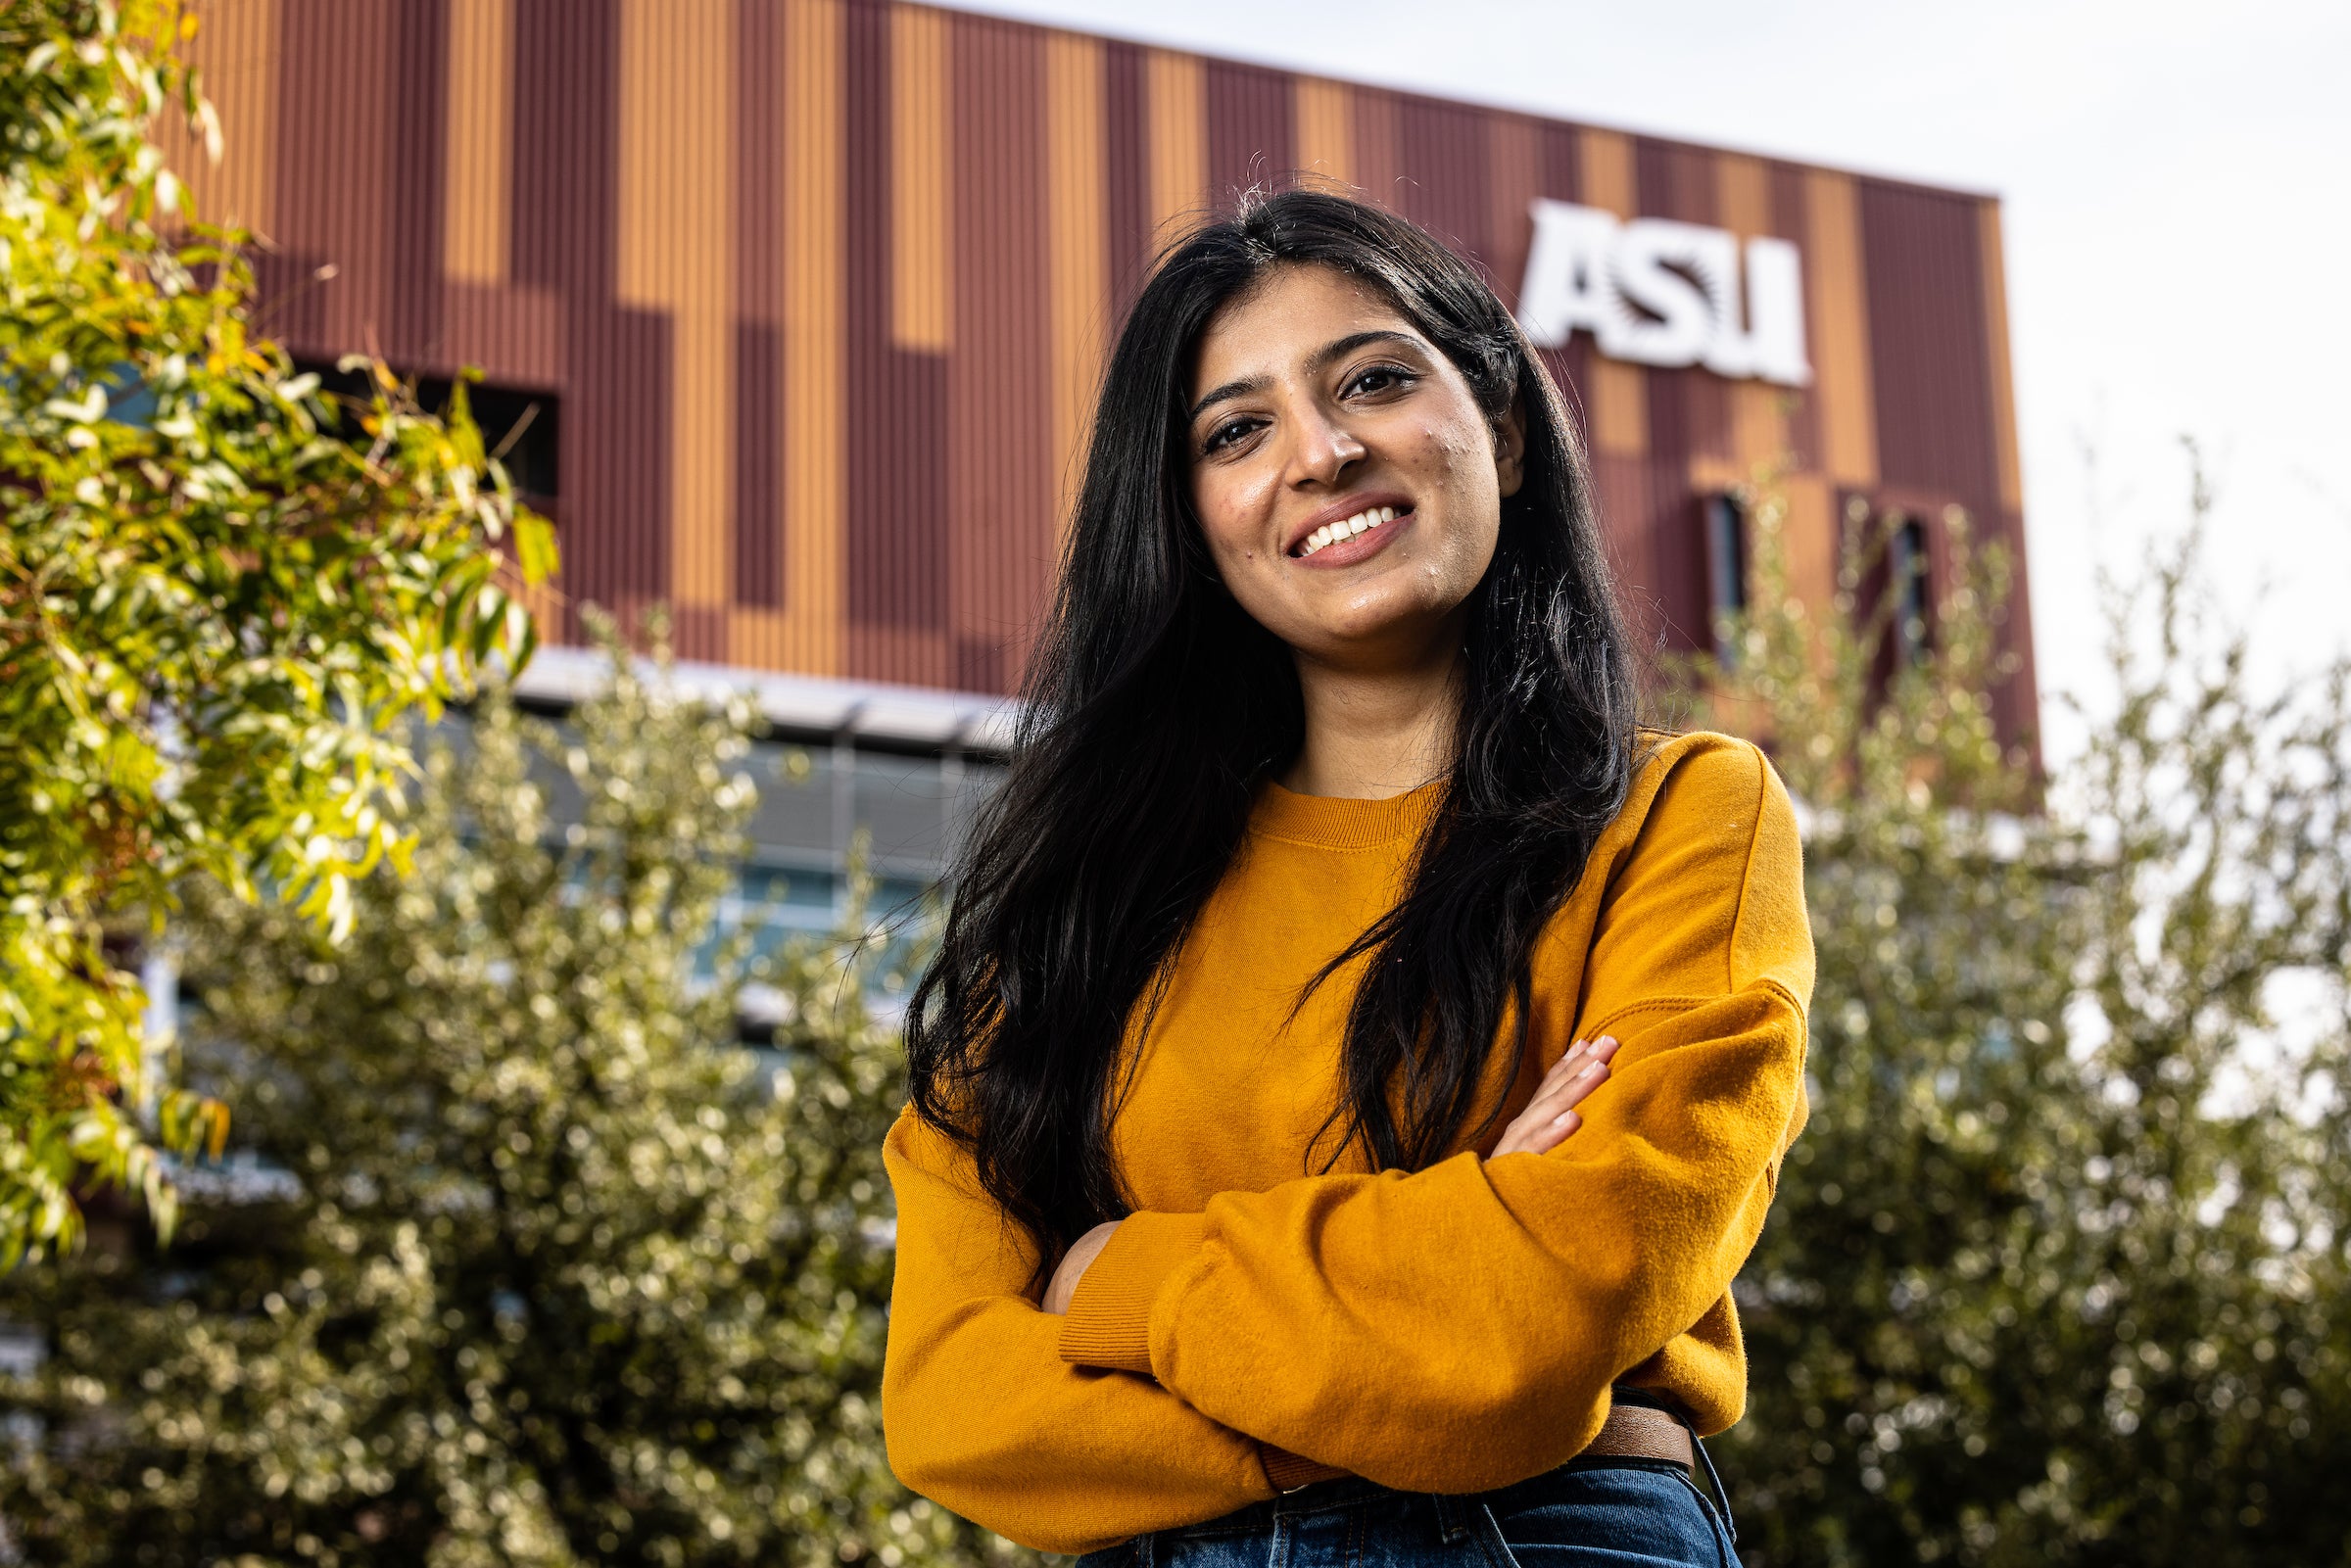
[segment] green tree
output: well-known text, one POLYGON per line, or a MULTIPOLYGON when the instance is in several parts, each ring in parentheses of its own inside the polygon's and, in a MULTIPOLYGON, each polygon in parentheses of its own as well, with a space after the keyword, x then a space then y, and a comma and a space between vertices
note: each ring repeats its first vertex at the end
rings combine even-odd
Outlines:
POLYGON ((1930 629, 1892 627, 1882 519, 1856 518, 1834 613, 1814 616, 1788 592, 1778 541, 1784 507, 1766 486, 1751 500, 1757 547, 1752 616, 1735 627, 1736 668, 1713 671, 1717 694, 1763 732, 1808 818, 1805 875, 1821 963, 1810 1043, 1813 1120, 1789 1161, 1770 1224, 1740 1285, 1754 1373, 1752 1411, 1722 1447, 1747 1544, 1769 1564, 2351 1564, 2351 1499, 2333 1474, 2351 1446, 2351 1044, 2345 1007, 2351 971, 2351 766, 2345 667, 2270 701, 2251 695, 2244 639, 2214 622, 2195 592, 2196 545, 2151 556, 2136 589, 2107 588, 2116 707, 2091 724, 2086 754, 2045 782, 1998 739, 1987 694, 2007 672, 1997 647, 2009 573, 1997 550, 1969 551, 1964 517, 1950 517, 1959 562, 1930 629), (2288 994, 2313 1036, 2267 1053, 2288 994))
POLYGON ((15 0, 0 9, 0 1265, 77 1238, 79 1183, 128 1182, 169 1222, 170 1185, 140 1114, 153 1107, 164 1146, 186 1152, 222 1134, 224 1106, 167 1086, 140 1036, 143 995, 122 958, 185 875, 205 872, 247 897, 265 889, 334 930, 348 925, 351 879, 408 848, 400 817, 408 759, 393 725, 408 709, 434 710, 485 657, 528 658, 531 625, 504 588, 495 543, 512 532, 533 580, 552 563, 545 522, 520 511, 458 397, 446 421, 422 413, 379 365, 371 406, 338 411, 278 349, 252 336, 253 279, 234 235, 195 225, 149 131, 167 112, 213 122, 172 47, 191 22, 171 0, 15 0))
POLYGON ((892 1214, 879 1148, 901 1096, 901 1052, 864 1003, 875 944, 797 945, 758 971, 786 1001, 774 1051, 734 1046, 744 944, 709 938, 755 795, 741 762, 744 716, 683 704, 623 672, 560 733, 489 696, 457 743, 429 757, 413 874, 355 882, 351 940, 335 946, 300 918, 216 894, 193 901, 188 974, 209 1011, 188 1032, 192 1069, 241 1085, 240 1138, 290 1174, 275 1200, 191 1203, 180 1240, 166 1254, 107 1251, 0 1281, 0 1313, 40 1327, 52 1356, 36 1375, 4 1386, 0 1407, 37 1418, 45 1440, 0 1483, 0 1512, 39 1563, 638 1564, 978 1561, 981 1536, 898 1487, 884 1461, 878 1402, 892 1214), (550 815, 554 792, 583 803, 568 830, 550 815))

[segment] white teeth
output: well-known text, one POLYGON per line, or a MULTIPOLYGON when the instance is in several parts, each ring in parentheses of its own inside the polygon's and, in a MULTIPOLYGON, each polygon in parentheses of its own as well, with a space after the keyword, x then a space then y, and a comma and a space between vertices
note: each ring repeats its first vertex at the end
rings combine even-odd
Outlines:
POLYGON ((1384 506, 1369 509, 1337 523, 1318 528, 1304 543, 1299 552, 1301 557, 1313 554, 1334 542, 1350 538, 1393 521, 1398 514, 1394 507, 1384 506))

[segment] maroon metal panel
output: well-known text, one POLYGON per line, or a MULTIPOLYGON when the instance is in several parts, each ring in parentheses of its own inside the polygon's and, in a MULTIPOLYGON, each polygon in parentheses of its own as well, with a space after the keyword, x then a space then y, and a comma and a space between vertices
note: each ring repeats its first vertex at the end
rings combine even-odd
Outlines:
POLYGON ((1213 205, 1222 210, 1240 192, 1271 181, 1295 166, 1292 75, 1256 67, 1212 60, 1204 68, 1204 91, 1207 121, 1209 191, 1213 205))
POLYGON ((390 262, 384 353, 389 359, 410 367, 454 370, 443 341, 441 273, 445 205, 448 36, 447 0, 403 0, 392 17, 392 156, 388 172, 390 262))
POLYGON ((1977 203, 1969 197, 1867 178, 1858 187, 1881 476, 1886 484, 1942 491, 1987 516, 1998 494, 1977 203))
POLYGON ((888 7, 872 0, 857 0, 844 11, 846 256, 844 277, 847 481, 845 503, 849 672, 859 677, 936 686, 949 678, 942 629, 947 619, 947 541, 944 432, 945 363, 939 356, 901 350, 890 341, 892 170, 888 154, 893 113, 888 7))
POLYGON ((780 523, 784 496, 782 470, 784 395, 782 328, 765 323, 739 319, 735 330, 733 476, 731 486, 734 603, 774 609, 784 603, 783 537, 780 523))
POLYGON ((621 611, 669 596, 671 326, 665 315, 615 305, 619 21, 616 0, 516 0, 511 263, 515 279, 556 291, 563 302, 567 369, 562 473, 566 594, 573 606, 592 601, 621 611))
MULTIPOLYGON (((1777 161, 1769 166, 1770 233, 1797 244, 1800 253, 1808 242, 1808 208, 1803 171, 1799 166, 1777 161)), ((1786 400, 1789 410, 1787 429, 1792 458, 1799 469, 1816 469, 1823 459, 1818 400, 1810 390, 1791 391, 1786 400)))
MULTIPOLYGON (((1644 375, 1649 434, 1648 486, 1639 517, 1646 544, 1645 576, 1634 578, 1655 638, 1670 651, 1687 652, 1710 645, 1701 505, 1690 480, 1692 459, 1699 454, 1727 454, 1729 423, 1726 383, 1712 373, 1697 367, 1667 369, 1652 367, 1644 375)), ((1701 150, 1654 138, 1634 138, 1635 199, 1640 214, 1709 225, 1717 219, 1712 158, 1701 150)))
POLYGON ((1400 211, 1471 259, 1483 263, 1493 253, 1488 115, 1468 107, 1416 96, 1404 96, 1397 103, 1397 139, 1401 178, 1397 187, 1400 211))
POLYGON ((957 685, 973 689, 1003 689, 1015 676, 1053 567, 1055 473, 1051 432, 1050 338, 1043 298, 1047 268, 1041 29, 958 15, 952 19, 955 345, 948 373, 947 437, 951 616, 957 685))
POLYGON ((732 281, 736 326, 733 372, 733 469, 730 498, 734 603, 775 609, 785 604, 783 518, 785 404, 784 355, 781 202, 783 116, 777 70, 783 51, 782 11, 769 0, 745 0, 737 7, 734 112, 735 252, 732 281))
POLYGON ((1144 49, 1131 43, 1112 42, 1103 46, 1103 136, 1112 294, 1122 317, 1142 285, 1156 248, 1150 207, 1149 130, 1144 49))

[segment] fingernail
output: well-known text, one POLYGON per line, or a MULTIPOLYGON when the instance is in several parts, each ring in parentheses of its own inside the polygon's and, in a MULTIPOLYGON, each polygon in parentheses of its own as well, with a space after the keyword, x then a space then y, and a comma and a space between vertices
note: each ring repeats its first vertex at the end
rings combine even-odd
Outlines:
POLYGON ((1595 1050, 1603 1052, 1612 1052, 1618 1047, 1619 1043, 1615 1038, 1604 1036, 1595 1044, 1595 1050))
POLYGON ((1557 1127, 1571 1128, 1580 1120, 1577 1112, 1570 1110, 1554 1118, 1553 1126, 1557 1127))

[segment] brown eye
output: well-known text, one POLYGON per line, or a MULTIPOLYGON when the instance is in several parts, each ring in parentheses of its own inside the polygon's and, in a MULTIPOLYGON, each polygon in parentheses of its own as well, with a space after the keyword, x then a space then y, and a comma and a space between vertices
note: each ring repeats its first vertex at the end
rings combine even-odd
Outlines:
POLYGON ((1202 449, 1204 453, 1213 453, 1245 437, 1255 426, 1253 421, 1245 419, 1232 419, 1214 428, 1204 442, 1202 449))
POLYGON ((1374 395, 1399 389, 1417 379, 1410 370, 1394 364, 1376 364, 1365 368, 1352 377, 1342 390, 1342 396, 1374 395))

